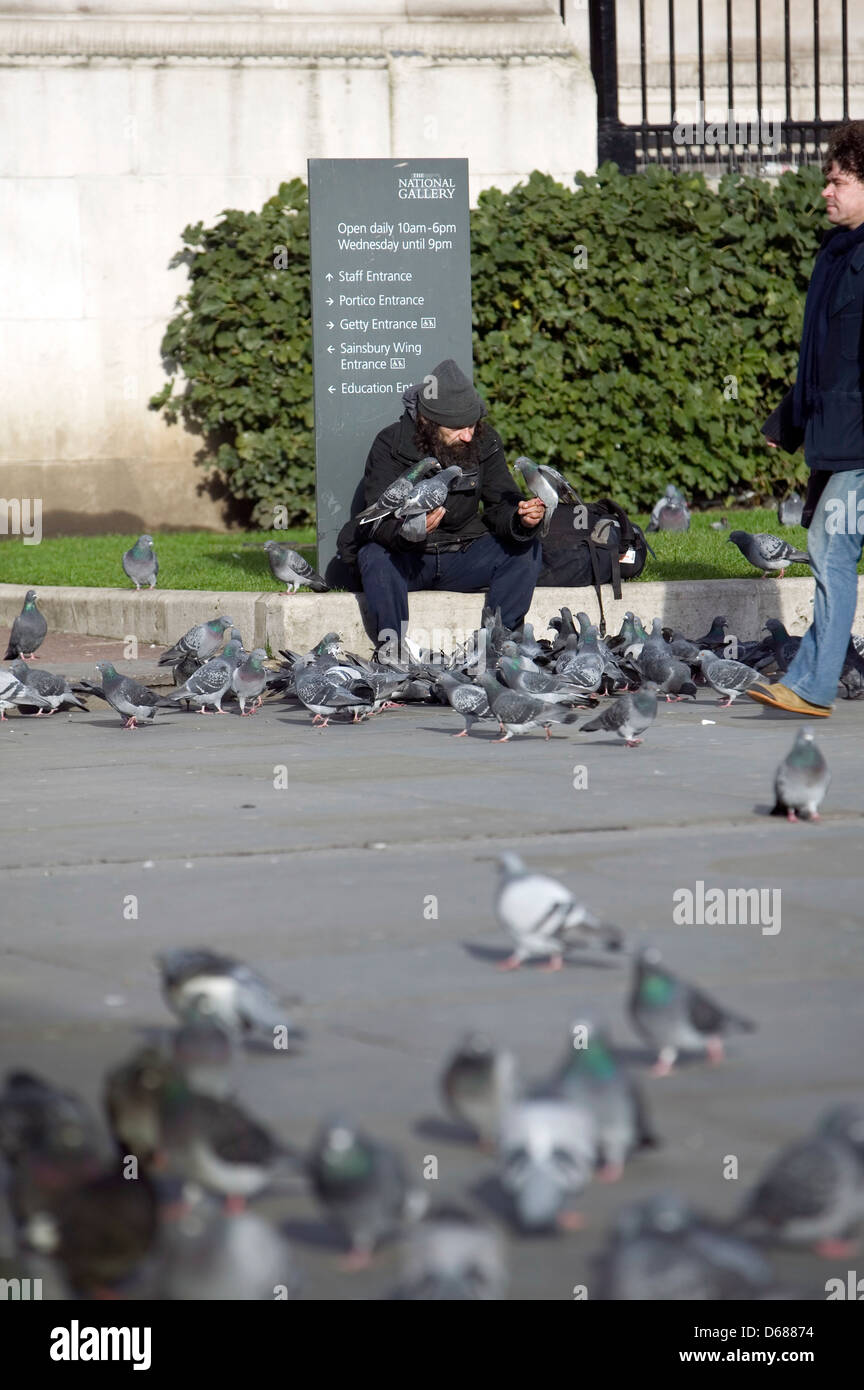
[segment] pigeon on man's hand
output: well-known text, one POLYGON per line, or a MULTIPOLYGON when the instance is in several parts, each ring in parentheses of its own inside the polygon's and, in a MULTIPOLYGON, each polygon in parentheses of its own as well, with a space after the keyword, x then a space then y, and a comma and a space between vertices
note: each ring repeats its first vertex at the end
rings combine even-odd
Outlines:
POLYGON ((396 508, 410 496, 418 483, 430 474, 440 470, 440 465, 437 459, 431 456, 427 456, 409 467, 384 490, 377 501, 359 513, 356 519, 361 524, 377 523, 394 512, 396 508))
POLYGON ((800 729, 791 750, 778 768, 775 777, 775 804, 771 815, 786 815, 789 821, 820 819, 818 811, 828 789, 831 779, 824 757, 815 742, 813 730, 805 726, 800 729))
POLYGON ((462 469, 457 465, 452 465, 428 478, 420 479, 409 493, 394 509, 394 516, 400 518, 410 518, 426 514, 439 508, 445 506, 451 485, 457 478, 462 476, 462 469))
POLYGON ((306 560, 296 551, 273 540, 268 540, 263 547, 267 553, 271 571, 275 578, 286 585, 285 594, 294 594, 302 586, 306 586, 316 593, 329 592, 329 587, 323 579, 306 560))
POLYGON ((123 553, 122 566, 125 573, 135 584, 137 593, 145 583, 151 588, 155 588, 159 568, 152 537, 147 534, 142 534, 130 549, 123 553))
POLYGON ((47 633, 47 622, 44 616, 38 609, 36 601, 36 592, 31 589, 27 591, 22 609, 18 616, 14 619, 4 660, 11 660, 19 658, 32 659, 44 640, 47 633))
POLYGON ((545 537, 548 533, 552 518, 559 502, 579 503, 579 496, 561 473, 549 465, 537 464, 525 456, 519 456, 514 465, 514 470, 520 472, 532 494, 544 503, 545 510, 540 527, 540 536, 545 537))
POLYGON ((730 532, 728 542, 736 545, 745 559, 756 568, 762 571, 763 578, 775 572, 782 579, 788 566, 797 563, 810 564, 809 556, 791 545, 786 541, 769 533, 749 533, 738 530, 730 532))
POLYGON ((755 1024, 725 1009, 700 990, 684 981, 663 965, 660 952, 651 946, 642 950, 636 958, 629 1007, 630 1018, 637 1033, 658 1051, 658 1059, 651 1073, 657 1077, 671 1073, 679 1051, 707 1052, 713 1063, 723 1058, 723 1036, 730 1031, 754 1032, 755 1024))

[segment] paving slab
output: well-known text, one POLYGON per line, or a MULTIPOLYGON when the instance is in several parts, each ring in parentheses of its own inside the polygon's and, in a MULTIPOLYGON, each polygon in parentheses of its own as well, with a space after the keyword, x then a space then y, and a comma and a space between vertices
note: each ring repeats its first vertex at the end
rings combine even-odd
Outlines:
MULTIPOLYGON (((0 728, 0 783, 7 808, 0 850, 3 877, 0 988, 0 1067, 35 1067, 98 1103, 103 1071, 171 1018, 160 996, 152 957, 166 947, 199 943, 247 958, 290 992, 303 994, 308 1043, 299 1056, 242 1056, 237 1063, 238 1087, 249 1108, 293 1144, 306 1145, 326 1113, 345 1109, 403 1149, 417 1183, 436 1197, 469 1197, 506 1235, 513 1299, 570 1300, 576 1284, 593 1285, 592 1257, 623 1203, 673 1188, 720 1215, 731 1214, 771 1153, 809 1127, 828 1104, 862 1099, 864 936, 860 862, 864 791, 864 706, 845 702, 816 731, 834 776, 821 823, 793 825, 767 815, 774 770, 798 728, 795 720, 742 701, 724 711, 702 690, 697 701, 662 707, 641 748, 632 749, 568 728, 496 745, 485 729, 454 741, 461 721, 445 708, 411 708, 319 732, 292 702, 269 702, 253 718, 161 712, 154 727, 128 733, 106 708, 43 719, 12 718, 0 728), (464 1143, 441 1109, 436 1078, 461 1032, 476 1026, 514 1049, 527 1078, 549 1071, 579 1009, 606 1020, 643 1079, 649 1059, 626 1019, 629 967, 591 956, 554 975, 530 966, 508 975, 494 969, 509 947, 492 915, 495 854, 516 849, 530 865, 558 877, 635 940, 654 940, 675 968, 760 1024, 757 1034, 733 1038, 724 1065, 687 1064, 666 1080, 645 1079, 664 1148, 632 1161, 619 1185, 593 1184, 585 1196, 586 1231, 548 1239, 524 1238, 509 1228, 491 1157, 464 1143), (764 932, 761 924, 675 926, 673 892, 707 886, 780 890, 779 932, 764 932), (722 1177, 729 1154, 739 1159, 738 1180, 722 1177), (438 1180, 421 1177, 430 1155, 438 1159, 438 1180), (138 919, 123 915, 134 896, 138 919)), ((310 1198, 297 1192, 264 1198, 262 1209, 288 1224, 310 1299, 378 1299, 393 1285, 399 1249, 385 1248, 368 1275, 342 1275, 332 1237, 310 1198)), ((816 1297, 850 1262, 780 1251, 777 1274, 816 1297)))

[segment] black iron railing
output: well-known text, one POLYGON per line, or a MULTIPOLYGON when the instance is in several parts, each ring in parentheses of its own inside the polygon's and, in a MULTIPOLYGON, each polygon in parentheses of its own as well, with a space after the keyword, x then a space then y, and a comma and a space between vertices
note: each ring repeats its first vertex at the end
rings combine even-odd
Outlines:
MULTIPOLYGON (((793 115, 793 68, 790 29, 790 0, 783 0, 784 111, 762 120, 765 85, 763 0, 753 0, 754 41, 748 46, 734 35, 733 0, 725 0, 725 79, 728 113, 706 115, 706 64, 704 0, 667 0, 668 59, 665 78, 659 83, 654 65, 650 82, 646 40, 646 0, 638 0, 639 100, 641 119, 628 121, 621 119, 616 0, 590 0, 591 64, 597 90, 598 164, 609 158, 630 173, 652 163, 674 168, 761 169, 767 172, 822 161, 831 132, 849 118, 849 57, 850 25, 848 0, 840 0, 842 113, 827 119, 822 114, 822 62, 819 0, 813 0, 809 42, 796 50, 795 64, 799 74, 810 66, 813 94, 811 115, 793 115), (684 88, 692 88, 692 77, 682 78, 681 57, 676 47, 676 20, 695 20, 697 52, 696 81, 702 123, 682 121, 676 105, 684 88), (756 110, 749 121, 730 119, 735 111, 736 67, 748 71, 747 91, 756 97, 747 104, 756 110), (668 107, 668 118, 648 119, 653 108, 655 117, 659 96, 668 107)), ((859 49, 864 39, 864 2, 853 0, 853 20, 859 49)))

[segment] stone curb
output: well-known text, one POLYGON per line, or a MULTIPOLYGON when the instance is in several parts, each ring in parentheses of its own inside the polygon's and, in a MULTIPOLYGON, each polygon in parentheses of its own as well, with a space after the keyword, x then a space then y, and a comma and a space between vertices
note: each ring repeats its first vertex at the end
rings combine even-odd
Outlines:
MULTIPOLYGON (((307 651, 326 631, 339 631, 346 648, 361 654, 371 652, 372 646, 363 624, 363 596, 346 593, 284 595, 280 592, 147 590, 64 587, 38 588, 38 603, 53 631, 120 639, 133 635, 143 644, 168 645, 193 625, 220 614, 231 615, 247 646, 265 646, 275 655, 281 647, 307 651)), ((779 617, 791 633, 802 633, 810 623, 814 585, 812 578, 735 579, 624 583, 621 600, 615 600, 608 585, 602 593, 608 631, 616 632, 627 609, 646 621, 658 615, 665 624, 695 636, 707 631, 714 615, 726 615, 728 631, 745 641, 759 636, 766 617, 779 617)), ((478 627, 483 595, 424 590, 410 595, 409 636, 421 646, 449 649, 478 627)), ((587 612, 594 622, 600 617, 596 597, 592 588, 537 588, 529 615, 539 637, 546 631, 548 620, 564 605, 587 612)), ((9 627, 22 605, 27 585, 0 584, 0 627, 9 627)), ((864 596, 860 585, 854 628, 864 628, 864 596)))

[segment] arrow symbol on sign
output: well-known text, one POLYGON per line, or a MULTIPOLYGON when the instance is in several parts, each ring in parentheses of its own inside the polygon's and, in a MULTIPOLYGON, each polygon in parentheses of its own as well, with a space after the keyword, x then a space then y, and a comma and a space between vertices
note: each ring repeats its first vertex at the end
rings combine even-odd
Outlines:
POLYGON ((331 345, 327 347, 327 351, 332 354, 335 350, 333 346, 331 345))
POLYGON ((326 280, 330 281, 334 278, 333 277, 332 273, 328 273, 324 276, 326 280))
POLYGON ((332 394, 333 393, 335 392, 336 387, 332 385, 328 387, 328 392, 332 394))
POLYGON ((333 329, 335 325, 333 321, 328 321, 326 325, 328 329, 332 330, 333 329))
POLYGON ((326 302, 327 305, 332 306, 334 302, 334 300, 331 296, 331 298, 327 298, 325 302, 326 302))

